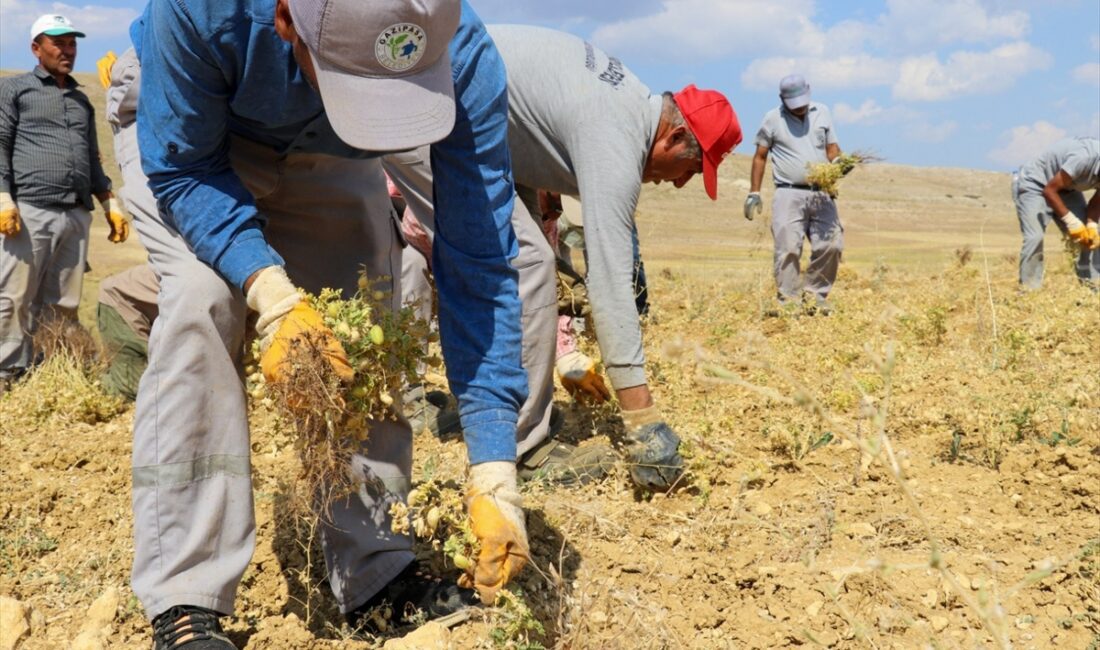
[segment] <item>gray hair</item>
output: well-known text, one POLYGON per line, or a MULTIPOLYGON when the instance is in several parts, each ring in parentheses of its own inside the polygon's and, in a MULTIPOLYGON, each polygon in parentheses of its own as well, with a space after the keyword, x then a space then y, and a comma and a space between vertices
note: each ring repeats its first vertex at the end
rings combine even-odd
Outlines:
POLYGON ((685 149, 681 158, 690 159, 702 159, 702 148, 692 130, 685 120, 683 115, 675 101, 671 92, 665 91, 662 95, 662 117, 668 124, 670 128, 685 127, 685 149))

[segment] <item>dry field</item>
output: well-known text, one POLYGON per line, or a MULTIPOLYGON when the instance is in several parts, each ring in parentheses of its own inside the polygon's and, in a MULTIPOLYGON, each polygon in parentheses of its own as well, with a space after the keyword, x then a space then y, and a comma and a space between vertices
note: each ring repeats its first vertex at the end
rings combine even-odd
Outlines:
MULTIPOLYGON (((840 206, 848 246, 830 317, 764 318, 772 296, 767 212, 751 224, 741 218, 749 158, 734 155, 723 169, 717 204, 706 200, 699 180, 679 192, 668 186, 646 188, 638 216, 654 308, 645 329, 649 370, 656 397, 689 453, 689 483, 671 494, 639 494, 623 472, 597 485, 568 489, 537 485, 525 488, 534 561, 517 582, 521 596, 501 610, 482 611, 438 638, 447 648, 593 648, 1100 648, 1100 377, 1096 358, 1100 297, 1076 286, 1059 238, 1048 237, 1048 280, 1044 291, 1020 296, 1015 285, 1016 224, 1005 174, 880 164, 857 171, 842 183, 840 206)), ((132 540, 129 468, 131 408, 115 409, 53 367, 50 375, 21 384, 0 402, 0 648, 9 648, 25 621, 22 649, 149 648, 149 629, 129 586, 132 540)), ((287 515, 288 487, 298 470, 291 436, 269 413, 256 409, 252 437, 258 545, 227 628, 238 647, 251 649, 379 648, 387 639, 353 640, 341 628, 301 522, 287 515)), ((112 247, 97 213, 82 318, 91 326, 98 280, 143 258, 138 242, 112 247)), ((464 447, 419 434, 414 479, 460 480, 464 447)), ((583 410, 559 392, 570 439, 620 441, 621 424, 610 412, 583 410)))

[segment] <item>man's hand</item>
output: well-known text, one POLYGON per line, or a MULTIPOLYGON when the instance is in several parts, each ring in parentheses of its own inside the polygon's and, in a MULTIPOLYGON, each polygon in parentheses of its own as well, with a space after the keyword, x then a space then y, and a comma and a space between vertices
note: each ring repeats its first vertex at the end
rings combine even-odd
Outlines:
POLYGON ((637 486, 651 490, 667 490, 673 487, 681 477, 683 470, 683 461, 678 452, 680 438, 662 419, 655 405, 645 408, 621 413, 626 429, 628 444, 626 452, 631 476, 637 486))
POLYGON ((744 205, 744 216, 747 220, 752 221, 754 210, 758 215, 762 210, 762 201, 759 192, 750 192, 746 198, 744 205))
POLYGON ((1066 214, 1059 217, 1066 226, 1069 238, 1084 248, 1089 248, 1091 244, 1091 239, 1090 232, 1082 222, 1072 213, 1067 212, 1066 214))
POLYGON ((21 222, 18 207, 8 192, 0 192, 0 235, 7 236, 13 236, 18 234, 21 230, 21 222))
POLYGON ((570 395, 579 400, 589 399, 596 403, 603 403, 610 398, 610 393, 597 369, 593 360, 578 350, 574 350, 557 359, 555 366, 562 385, 570 395))
POLYGON ((111 75, 112 69, 117 57, 113 51, 108 51, 106 55, 97 60, 96 66, 100 83, 104 89, 109 88, 111 83, 111 75))
POLYGON ((272 266, 261 270, 247 291, 246 300, 249 307, 258 312, 256 329, 261 339, 261 370, 268 381, 275 383, 286 380, 288 371, 288 354, 294 342, 308 339, 315 345, 341 381, 350 382, 354 377, 354 372, 349 364, 344 350, 333 334, 324 324, 322 316, 304 301, 282 267, 272 266))
POLYGON ((476 589, 483 603, 489 605, 494 603, 498 593, 523 567, 530 557, 521 498, 516 486, 516 464, 508 461, 479 463, 470 467, 469 486, 466 500, 472 530, 481 545, 477 563, 459 578, 459 586, 476 589))
POLYGON ((121 202, 116 198, 112 196, 100 202, 107 219, 110 227, 110 232, 108 238, 112 243, 122 243, 128 238, 130 229, 129 221, 122 209, 121 202))
POLYGON ((1100 249, 1100 229, 1097 222, 1089 222, 1086 227, 1088 231, 1090 239, 1088 246, 1088 250, 1096 250, 1100 249))

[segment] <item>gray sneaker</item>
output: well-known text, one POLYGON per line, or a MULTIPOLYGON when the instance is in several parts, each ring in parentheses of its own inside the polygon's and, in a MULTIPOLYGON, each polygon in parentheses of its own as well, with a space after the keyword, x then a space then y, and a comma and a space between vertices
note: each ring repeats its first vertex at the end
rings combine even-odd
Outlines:
POLYGON ((435 437, 443 438, 460 433, 461 425, 457 407, 444 391, 426 391, 422 384, 407 388, 403 396, 403 409, 414 434, 428 429, 435 437))

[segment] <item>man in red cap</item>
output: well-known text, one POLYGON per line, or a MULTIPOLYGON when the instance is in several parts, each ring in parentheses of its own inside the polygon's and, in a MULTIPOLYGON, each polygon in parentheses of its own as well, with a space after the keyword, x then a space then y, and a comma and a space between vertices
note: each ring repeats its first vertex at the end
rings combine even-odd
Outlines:
MULTIPOLYGON (((619 402, 629 442, 627 453, 633 482, 644 488, 663 491, 673 486, 682 474, 679 440, 654 403, 645 374, 641 328, 634 298, 634 215, 642 184, 668 181, 681 188, 696 174, 702 173, 706 191, 713 200, 717 195, 717 166, 743 138, 736 114, 722 93, 689 86, 677 93, 653 94, 621 61, 573 35, 542 28, 509 25, 488 27, 508 71, 509 145, 517 193, 537 221, 558 216, 539 207, 538 190, 577 197, 581 201, 586 243, 587 289, 603 364, 619 402)), ((529 376, 529 401, 552 390, 552 377, 539 384, 540 367, 553 362, 554 339, 545 341, 542 329, 533 333, 528 325, 547 303, 535 287, 525 291, 524 268, 518 264, 524 319, 524 364, 529 376), (533 369, 532 346, 543 352, 542 366, 533 369)), ((565 389, 601 402, 611 395, 593 361, 576 349, 559 355, 555 365, 565 389)), ((584 457, 539 430, 518 442, 521 475, 545 471, 549 464, 584 457)), ((425 282, 422 271, 406 261, 402 282, 405 292, 425 282)), ((430 227, 430 217, 416 216, 430 227)), ((406 248, 405 257, 418 254, 406 248)))

